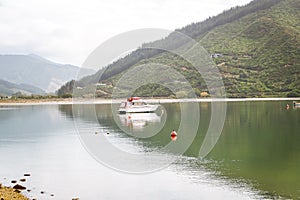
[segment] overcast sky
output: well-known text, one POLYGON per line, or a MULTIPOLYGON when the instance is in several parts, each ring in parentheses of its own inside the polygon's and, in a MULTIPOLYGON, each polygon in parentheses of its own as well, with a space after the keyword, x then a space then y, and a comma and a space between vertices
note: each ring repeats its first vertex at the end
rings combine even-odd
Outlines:
POLYGON ((12 0, 0 0, 0 54, 27 54, 34 53, 56 62, 73 64, 80 66, 91 52, 104 41, 117 34, 135 29, 144 28, 159 28, 171 30, 182 27, 193 22, 198 22, 207 18, 218 14, 225 10, 237 5, 243 5, 248 3, 252 0, 79 0, 12 0))

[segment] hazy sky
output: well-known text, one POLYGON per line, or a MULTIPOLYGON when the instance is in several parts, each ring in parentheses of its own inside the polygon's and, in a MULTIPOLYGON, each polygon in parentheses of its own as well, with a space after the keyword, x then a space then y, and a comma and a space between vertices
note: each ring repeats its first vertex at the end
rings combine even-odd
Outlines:
POLYGON ((224 10, 237 5, 243 5, 250 2, 250 0, 83 0, 26 0, 22 1, 18 0, 0 0, 0 54, 28 54, 32 53, 37 54, 51 60, 62 63, 68 63, 80 66, 86 58, 96 47, 109 38, 123 32, 141 28, 161 28, 171 30, 184 26, 193 22, 197 22, 220 13, 224 10))

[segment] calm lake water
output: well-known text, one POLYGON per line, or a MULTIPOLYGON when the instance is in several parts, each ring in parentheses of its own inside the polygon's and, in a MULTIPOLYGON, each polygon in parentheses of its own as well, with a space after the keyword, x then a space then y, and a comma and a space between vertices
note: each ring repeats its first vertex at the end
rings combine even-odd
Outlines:
MULTIPOLYGON (((111 110, 111 105, 78 105, 74 108, 70 105, 14 106, 0 106, 0 182, 13 187, 11 180, 20 180, 26 172, 31 174, 24 183, 19 181, 18 183, 27 187, 31 192, 24 192, 28 197, 40 199, 71 199, 77 197, 81 199, 188 199, 252 199, 289 198, 296 199, 300 198, 300 109, 286 109, 287 102, 280 102, 228 102, 225 123, 221 136, 211 152, 204 158, 199 158, 199 152, 209 126, 211 114, 211 103, 199 103, 200 113, 200 119, 197 133, 191 144, 182 155, 175 151, 165 151, 163 147, 171 143, 183 144, 189 136, 189 127, 198 122, 193 121, 193 112, 189 115, 185 131, 178 132, 177 140, 172 141, 169 134, 173 129, 177 130, 180 124, 182 111, 179 104, 162 104, 162 111, 158 113, 135 115, 114 115, 111 110), (169 159, 174 163, 152 173, 135 174, 120 172, 127 163, 122 164, 119 169, 112 169, 110 163, 102 163, 97 154, 106 155, 108 159, 116 162, 125 158, 115 157, 101 145, 94 147, 89 145, 86 141, 93 141, 96 146, 104 138, 121 151, 131 154, 142 155, 146 152, 156 152, 165 161, 169 159)), ((157 160, 150 161, 154 165, 161 161, 157 160)))

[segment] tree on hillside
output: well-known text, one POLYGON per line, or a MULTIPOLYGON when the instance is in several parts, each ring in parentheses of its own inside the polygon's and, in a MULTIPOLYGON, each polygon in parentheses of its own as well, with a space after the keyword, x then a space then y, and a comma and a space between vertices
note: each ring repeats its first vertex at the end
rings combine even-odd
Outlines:
POLYGON ((67 94, 71 95, 73 92, 74 87, 75 83, 75 80, 71 80, 73 81, 68 82, 64 85, 57 91, 57 95, 59 96, 63 96, 67 94))

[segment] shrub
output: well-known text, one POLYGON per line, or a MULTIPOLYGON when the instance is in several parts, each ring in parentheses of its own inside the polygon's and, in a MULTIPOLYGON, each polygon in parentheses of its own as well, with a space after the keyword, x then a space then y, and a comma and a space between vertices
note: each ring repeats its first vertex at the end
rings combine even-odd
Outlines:
POLYGON ((294 90, 288 93, 287 96, 288 98, 299 97, 300 97, 300 91, 296 89, 297 90, 294 90))

